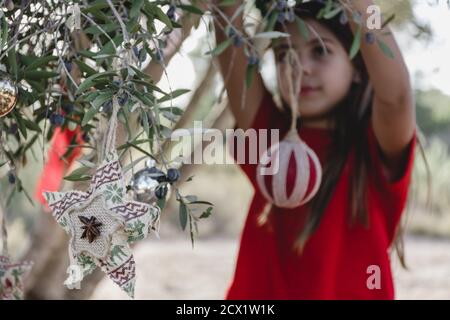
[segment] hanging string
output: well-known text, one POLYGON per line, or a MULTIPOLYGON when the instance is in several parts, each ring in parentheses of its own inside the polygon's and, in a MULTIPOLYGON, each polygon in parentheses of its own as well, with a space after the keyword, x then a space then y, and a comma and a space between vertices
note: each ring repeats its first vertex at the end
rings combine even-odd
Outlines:
POLYGON ((107 129, 103 138, 102 151, 102 155, 99 160, 102 161, 108 156, 108 154, 114 150, 116 141, 117 118, 117 115, 120 107, 116 95, 114 95, 112 99, 112 114, 110 119, 108 125, 107 129))
POLYGON ((289 131, 286 138, 291 138, 295 135, 297 135, 297 118, 300 114, 298 108, 298 99, 301 87, 302 70, 302 66, 300 62, 297 54, 293 48, 289 48, 287 52, 287 73, 286 77, 288 82, 288 88, 291 112, 291 122, 289 131))
MULTIPOLYGON (((116 94, 112 98, 112 113, 107 126, 106 132, 104 134, 103 141, 99 158, 100 164, 108 155, 108 154, 114 150, 116 142, 117 120, 117 115, 120 108, 116 94)), ((126 50, 122 50, 119 58, 115 58, 113 62, 113 69, 118 71, 119 64, 124 65, 128 64, 132 61, 130 55, 126 50)))

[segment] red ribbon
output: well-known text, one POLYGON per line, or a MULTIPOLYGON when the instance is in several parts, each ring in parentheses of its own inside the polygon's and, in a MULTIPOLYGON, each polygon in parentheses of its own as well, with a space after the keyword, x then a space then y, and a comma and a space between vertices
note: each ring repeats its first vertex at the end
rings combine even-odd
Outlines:
POLYGON ((63 157, 69 149, 70 144, 77 144, 79 145, 83 144, 80 127, 78 126, 73 132, 68 129, 61 130, 61 128, 56 128, 52 139, 52 143, 48 153, 48 159, 45 165, 35 191, 35 198, 44 205, 48 206, 42 194, 45 191, 55 192, 59 190, 62 184, 63 177, 64 177, 73 163, 81 154, 81 147, 73 147, 72 151, 68 157, 63 160, 63 157), (73 141, 75 136, 75 143, 73 141))

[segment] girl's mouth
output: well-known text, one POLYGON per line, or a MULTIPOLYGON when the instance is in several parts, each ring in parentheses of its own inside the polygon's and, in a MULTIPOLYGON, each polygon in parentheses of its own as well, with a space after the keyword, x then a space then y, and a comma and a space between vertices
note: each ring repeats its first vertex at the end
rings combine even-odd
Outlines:
POLYGON ((300 95, 303 96, 308 96, 318 91, 319 89, 318 87, 304 86, 302 87, 301 88, 300 95))

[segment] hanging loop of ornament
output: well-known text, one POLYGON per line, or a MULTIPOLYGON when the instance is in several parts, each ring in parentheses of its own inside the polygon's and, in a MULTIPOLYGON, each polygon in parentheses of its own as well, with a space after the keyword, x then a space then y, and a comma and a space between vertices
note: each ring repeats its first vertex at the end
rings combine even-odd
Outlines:
POLYGON ((109 153, 113 152, 115 149, 116 140, 117 122, 117 115, 119 108, 119 104, 116 96, 114 95, 112 99, 112 104, 113 108, 111 116, 108 123, 106 131, 104 135, 101 151, 101 155, 99 158, 100 161, 103 161, 107 157, 109 153))
POLYGON ((291 108, 291 121, 290 132, 296 132, 296 128, 297 118, 300 116, 298 103, 298 98, 300 93, 302 82, 303 68, 301 64, 297 54, 293 48, 290 48, 287 53, 288 62, 287 67, 287 77, 290 103, 289 104, 291 108))

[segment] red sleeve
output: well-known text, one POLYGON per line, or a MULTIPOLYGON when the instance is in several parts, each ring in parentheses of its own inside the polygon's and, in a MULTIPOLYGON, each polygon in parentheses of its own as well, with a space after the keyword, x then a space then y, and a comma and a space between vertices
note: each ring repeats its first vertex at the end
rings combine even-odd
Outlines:
POLYGON ((391 233, 395 232, 396 227, 400 221, 401 215, 405 207, 413 169, 414 165, 416 142, 417 136, 416 138, 417 131, 415 131, 413 136, 407 147, 405 161, 402 166, 402 171, 398 178, 393 181, 389 181, 381 157, 381 148, 375 136, 371 121, 369 121, 368 130, 368 144, 371 161, 371 166, 369 169, 369 176, 374 181, 381 204, 389 218, 388 220, 391 233))

